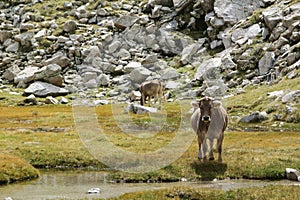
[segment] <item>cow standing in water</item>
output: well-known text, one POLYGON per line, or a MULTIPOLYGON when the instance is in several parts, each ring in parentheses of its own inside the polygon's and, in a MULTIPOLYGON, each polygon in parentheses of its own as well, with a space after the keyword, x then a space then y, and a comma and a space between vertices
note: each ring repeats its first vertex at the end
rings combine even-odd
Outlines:
POLYGON ((204 97, 196 102, 192 102, 193 108, 194 106, 194 111, 191 117, 191 124, 193 129, 196 133, 198 137, 198 148, 199 146, 198 155, 198 160, 206 160, 207 144, 207 140, 209 140, 210 148, 209 156, 209 160, 214 160, 213 149, 213 145, 214 139, 218 139, 217 140, 218 162, 222 162, 222 155, 221 157, 222 149, 222 144, 224 136, 224 132, 227 126, 228 121, 228 117, 226 111, 223 107, 221 102, 213 99, 209 97, 204 97))
POLYGON ((141 98, 140 103, 141 101, 141 105, 143 105, 145 104, 145 100, 148 99, 148 103, 150 107, 151 102, 151 98, 154 97, 154 102, 155 104, 158 99, 160 104, 161 104, 161 101, 163 93, 163 87, 162 83, 158 80, 150 80, 152 81, 147 81, 142 83, 140 87, 141 98))

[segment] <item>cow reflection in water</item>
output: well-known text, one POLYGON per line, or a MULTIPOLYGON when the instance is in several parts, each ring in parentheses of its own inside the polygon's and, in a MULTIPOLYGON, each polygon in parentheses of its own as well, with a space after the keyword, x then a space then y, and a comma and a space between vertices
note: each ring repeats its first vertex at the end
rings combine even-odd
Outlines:
POLYGON ((198 147, 199 145, 198 156, 199 160, 206 160, 207 146, 207 139, 209 142, 209 160, 214 160, 213 149, 213 145, 214 139, 217 139, 217 143, 218 161, 222 163, 222 144, 224 136, 224 132, 227 126, 228 121, 228 117, 226 111, 223 107, 221 102, 209 97, 204 97, 192 103, 193 108, 194 106, 194 111, 191 117, 191 124, 193 129, 196 133, 198 137, 198 147))

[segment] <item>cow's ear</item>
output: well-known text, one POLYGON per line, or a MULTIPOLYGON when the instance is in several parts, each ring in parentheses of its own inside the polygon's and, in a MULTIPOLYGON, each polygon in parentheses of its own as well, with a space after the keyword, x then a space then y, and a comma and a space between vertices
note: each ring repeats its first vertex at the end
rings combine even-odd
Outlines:
POLYGON ((199 108, 199 102, 198 101, 194 101, 192 102, 191 103, 192 107, 195 109, 199 108))
POLYGON ((215 100, 213 102, 213 106, 214 108, 218 108, 218 107, 222 106, 222 105, 221 101, 215 100))

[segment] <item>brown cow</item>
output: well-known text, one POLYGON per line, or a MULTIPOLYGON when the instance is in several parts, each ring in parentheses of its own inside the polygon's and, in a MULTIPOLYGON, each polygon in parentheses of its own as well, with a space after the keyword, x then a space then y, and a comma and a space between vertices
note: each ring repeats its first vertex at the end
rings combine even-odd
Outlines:
POLYGON ((151 103, 150 102, 152 97, 154 97, 154 102, 155 104, 158 99, 160 104, 161 104, 161 101, 163 93, 163 87, 162 83, 158 80, 150 80, 152 81, 147 81, 142 83, 140 87, 141 96, 141 100, 140 101, 141 105, 143 105, 145 104, 145 100, 148 99, 148 101, 149 107, 151 103))
POLYGON ((210 147, 209 158, 210 160, 214 160, 213 149, 213 143, 214 139, 218 139, 217 140, 218 162, 222 162, 222 155, 221 157, 222 149, 222 144, 224 136, 224 132, 227 126, 228 121, 228 117, 226 111, 223 107, 221 102, 213 99, 209 97, 204 97, 196 102, 192 102, 193 108, 194 106, 194 111, 191 117, 191 124, 193 129, 196 133, 198 137, 198 159, 206 160, 207 144, 207 140, 209 140, 210 147))

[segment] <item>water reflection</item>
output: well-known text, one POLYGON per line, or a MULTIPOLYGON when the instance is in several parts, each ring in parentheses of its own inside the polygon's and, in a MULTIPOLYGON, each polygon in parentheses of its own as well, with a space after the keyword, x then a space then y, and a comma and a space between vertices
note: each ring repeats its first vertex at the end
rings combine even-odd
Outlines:
POLYGON ((187 186, 225 190, 244 187, 272 185, 277 184, 292 184, 295 182, 285 181, 268 181, 232 180, 218 181, 200 182, 194 183, 188 182, 166 183, 132 183, 120 184, 108 183, 106 180, 106 173, 100 172, 78 172, 74 171, 62 172, 53 172, 42 171, 39 179, 33 181, 8 185, 4 186, 0 186, 0 200, 10 196, 14 200, 19 200, 29 199, 33 200, 54 199, 81 199, 106 198, 118 196, 127 192, 132 192, 137 191, 159 189, 175 186, 187 186), (97 188, 101 188, 101 194, 87 194, 88 190, 95 187, 97 188))

